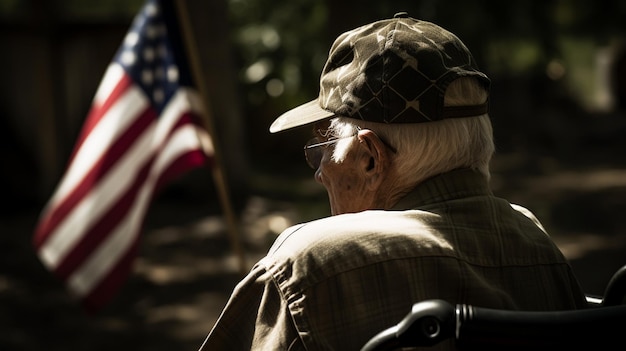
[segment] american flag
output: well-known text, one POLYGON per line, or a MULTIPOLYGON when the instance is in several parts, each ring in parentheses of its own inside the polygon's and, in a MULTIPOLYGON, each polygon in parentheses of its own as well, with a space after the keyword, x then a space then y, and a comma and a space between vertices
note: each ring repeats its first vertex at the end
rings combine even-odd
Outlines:
POLYGON ((107 69, 93 100, 92 106, 73 151, 67 169, 53 195, 43 210, 35 231, 33 242, 41 262, 65 283, 69 291, 81 301, 88 311, 94 312, 102 307, 113 297, 129 275, 147 210, 156 191, 174 177, 195 167, 212 164, 214 152, 210 137, 200 125, 201 102, 191 84, 173 11, 162 6, 171 6, 171 1, 163 2, 148 0, 136 16, 117 53, 107 69))

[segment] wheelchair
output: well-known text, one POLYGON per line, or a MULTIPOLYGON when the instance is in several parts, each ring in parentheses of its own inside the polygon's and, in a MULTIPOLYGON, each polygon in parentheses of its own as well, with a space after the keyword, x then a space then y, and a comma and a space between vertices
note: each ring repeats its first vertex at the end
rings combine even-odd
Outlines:
POLYGON ((578 350, 626 350, 624 342, 626 333, 626 264, 613 275, 601 297, 587 295, 588 309, 557 311, 517 311, 486 308, 463 304, 454 305, 442 300, 428 300, 415 303, 406 317, 394 326, 382 331, 373 337, 362 347, 361 351, 382 351, 421 347, 431 347, 445 340, 452 340, 457 350, 559 350, 563 349, 578 350))

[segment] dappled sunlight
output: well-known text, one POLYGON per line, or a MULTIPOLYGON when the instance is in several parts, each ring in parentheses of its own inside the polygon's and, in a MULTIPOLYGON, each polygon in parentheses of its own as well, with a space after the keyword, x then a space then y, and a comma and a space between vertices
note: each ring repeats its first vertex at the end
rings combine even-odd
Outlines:
POLYGON ((210 238, 222 235, 226 229, 226 226, 222 217, 220 216, 207 216, 189 224, 183 227, 179 226, 169 226, 152 230, 144 236, 144 241, 155 245, 165 245, 174 243, 184 237, 210 238))
POLYGON ((538 192, 551 191, 573 190, 580 191, 596 191, 608 188, 621 187, 626 187, 626 169, 595 169, 580 171, 565 171, 526 180, 529 185, 538 192))
POLYGON ((553 237, 554 241, 566 257, 570 260, 575 260, 584 258, 587 255, 608 250, 624 250, 624 264, 626 264, 626 234, 622 236, 602 236, 597 234, 587 233, 568 233, 566 236, 553 237))
POLYGON ((146 323, 157 323, 165 321, 196 321, 202 318, 202 311, 189 304, 172 304, 172 305, 156 307, 150 310, 146 317, 146 323))
POLYGON ((268 227, 272 232, 276 233, 280 233, 287 228, 293 224, 291 223, 290 223, 288 219, 281 215, 274 215, 269 218, 268 223, 268 227))
POLYGON ((202 276, 209 276, 217 274, 230 273, 236 274, 239 270, 237 258, 234 255, 214 258, 194 258, 192 263, 187 260, 177 260, 179 261, 169 260, 171 264, 164 264, 164 260, 152 262, 144 258, 138 258, 135 265, 135 273, 158 285, 165 285, 174 283, 191 282, 198 279, 202 279, 202 276))
POLYGON ((288 227, 302 220, 301 217, 291 203, 283 202, 281 203, 257 196, 253 196, 248 200, 246 208, 243 213, 242 220, 246 239, 252 242, 263 243, 274 240, 277 234, 288 227))
POLYGON ((146 325, 167 326, 167 332, 181 340, 186 340, 191 342, 201 340, 208 332, 219 316, 219 312, 226 303, 229 295, 226 292, 222 293, 199 293, 193 300, 152 307, 144 311, 145 315, 144 321, 146 325))

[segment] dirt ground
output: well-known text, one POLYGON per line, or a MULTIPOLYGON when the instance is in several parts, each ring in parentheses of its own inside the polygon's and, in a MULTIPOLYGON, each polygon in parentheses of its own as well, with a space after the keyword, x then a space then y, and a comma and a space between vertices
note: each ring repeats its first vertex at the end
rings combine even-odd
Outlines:
MULTIPOLYGON (((31 247, 32 231, 38 215, 38 209, 0 218, 0 351, 63 350, 196 350, 215 321, 236 282, 242 277, 223 216, 218 208, 199 201, 163 197, 153 204, 148 215, 141 251, 135 262, 135 270, 116 299, 97 315, 88 316, 65 292, 61 284, 43 269, 31 247)), ((601 294, 612 273, 626 262, 626 160, 623 156, 626 150, 623 146, 605 145, 595 149, 575 150, 573 158, 564 160, 555 155, 510 153, 500 154, 495 158, 492 183, 496 194, 532 209, 570 260, 586 291, 593 294, 601 294)), ((313 207, 312 203, 325 201, 324 193, 308 180, 303 180, 299 188, 314 189, 295 199, 276 198, 269 195, 251 195, 242 206, 240 231, 247 269, 264 254, 277 232, 289 224, 323 215, 326 208, 323 203, 313 207)))

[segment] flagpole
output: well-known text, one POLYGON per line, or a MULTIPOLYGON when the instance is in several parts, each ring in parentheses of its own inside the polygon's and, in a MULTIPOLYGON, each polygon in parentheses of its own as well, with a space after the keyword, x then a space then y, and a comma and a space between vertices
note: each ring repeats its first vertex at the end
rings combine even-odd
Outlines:
POLYGON ((211 118, 209 93, 203 78, 202 67, 199 61, 199 54, 192 28, 187 4, 187 0, 171 0, 176 3, 178 19, 182 30, 182 35, 190 65, 191 72, 200 94, 204 109, 202 116, 204 124, 213 140, 214 154, 214 164, 212 171, 221 204, 225 214, 229 233, 233 250, 237 257, 241 274, 245 275, 247 271, 244 255, 241 246, 238 228, 231 202, 221 160, 221 152, 219 152, 219 143, 216 142, 216 134, 211 118))

